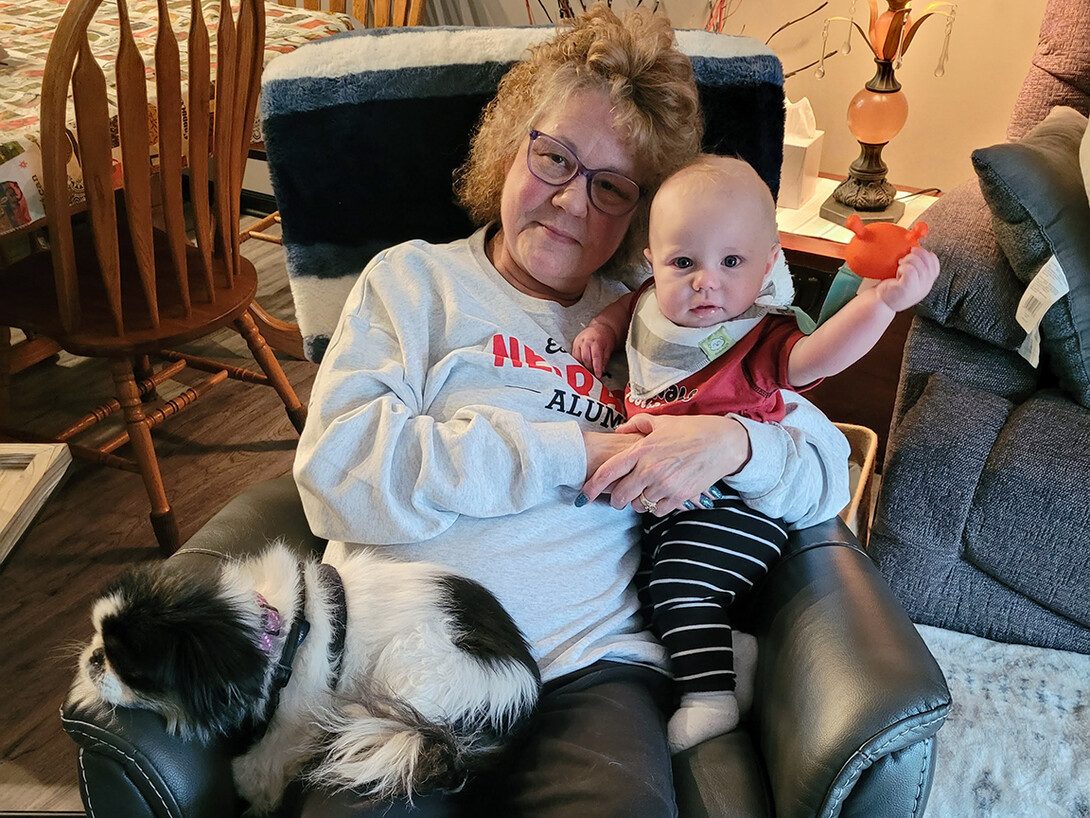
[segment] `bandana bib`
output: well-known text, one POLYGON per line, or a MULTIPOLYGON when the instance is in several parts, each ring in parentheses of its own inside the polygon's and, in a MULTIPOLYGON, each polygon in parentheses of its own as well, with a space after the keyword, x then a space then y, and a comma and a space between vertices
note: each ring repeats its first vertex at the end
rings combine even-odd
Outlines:
POLYGON ((634 308, 627 339, 627 353, 630 387, 630 399, 637 403, 651 399, 669 387, 697 372, 726 352, 769 313, 793 313, 789 306, 795 296, 791 277, 781 251, 753 305, 739 316, 711 327, 693 328, 677 326, 661 313, 653 286, 647 288, 640 296, 634 308))

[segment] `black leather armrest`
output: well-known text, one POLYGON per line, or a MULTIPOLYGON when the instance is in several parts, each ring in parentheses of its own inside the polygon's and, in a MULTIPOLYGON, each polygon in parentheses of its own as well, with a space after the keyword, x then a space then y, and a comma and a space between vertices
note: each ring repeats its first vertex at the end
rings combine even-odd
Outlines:
POLYGON ((79 746, 78 769, 81 795, 89 815, 134 818, 236 818, 240 811, 232 780, 230 758, 223 746, 184 741, 167 733, 162 718, 146 710, 120 708, 110 717, 99 717, 66 704, 61 712, 63 728, 79 746))
MULTIPOLYGON (((62 709, 62 726, 79 746, 79 778, 81 793, 89 814, 130 818, 234 818, 240 811, 231 776, 230 757, 225 745, 184 741, 167 733, 162 718, 147 711, 119 708, 111 715, 102 716, 66 705, 62 709)), ((188 541, 167 563, 182 570, 217 571, 223 560, 256 552, 278 537, 301 550, 320 552, 325 542, 310 534, 292 477, 288 475, 250 487, 234 498, 188 541)))
POLYGON ((233 499, 204 525, 170 559, 171 564, 197 568, 218 566, 223 558, 239 558, 260 552, 278 538, 303 553, 310 552, 320 554, 326 542, 312 534, 306 520, 296 486, 291 475, 287 474, 249 487, 233 499))
POLYGON ((759 646, 754 715, 758 744, 766 765, 777 818, 818 815, 918 815, 927 802, 934 766, 933 737, 949 711, 950 697, 943 674, 892 592, 848 529, 837 519, 793 534, 786 553, 757 593, 751 615, 759 646))

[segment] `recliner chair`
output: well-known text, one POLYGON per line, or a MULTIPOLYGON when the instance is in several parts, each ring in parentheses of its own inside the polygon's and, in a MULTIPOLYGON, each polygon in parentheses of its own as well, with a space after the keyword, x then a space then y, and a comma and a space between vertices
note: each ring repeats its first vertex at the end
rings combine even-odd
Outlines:
MULTIPOLYGON (((678 810, 682 816, 837 816, 922 815, 934 772, 936 735, 951 705, 941 670, 853 535, 838 519, 792 534, 783 558, 752 596, 742 627, 757 635, 759 647, 754 710, 742 729, 708 741, 674 757, 678 810)), ((273 63, 263 84, 264 121, 269 160, 284 226, 284 240, 301 327, 310 357, 319 358, 337 315, 328 300, 353 279, 376 249, 416 234, 440 241, 469 231, 450 201, 449 174, 467 145, 468 129, 508 64, 519 57, 529 38, 548 35, 536 29, 445 29, 429 43, 426 29, 406 29, 398 34, 362 32, 317 42, 273 63), (404 37, 404 53, 427 53, 426 64, 398 76, 373 64, 372 37, 404 37), (389 190, 407 166, 398 159, 449 131, 452 143, 432 165, 414 167, 411 190, 389 190), (313 127, 351 135, 339 156, 300 158, 313 127), (497 41, 488 62, 466 63, 466 39, 485 35, 497 41), (423 215, 407 197, 420 189, 439 205, 423 215), (332 52, 357 56, 362 65, 330 71, 332 52), (380 143, 382 161, 367 163, 380 143), (429 85, 443 95, 433 99, 423 93, 429 85), (433 48, 449 48, 444 62, 433 48), (415 116, 426 126, 408 127, 415 116)), ((111 719, 99 719, 68 705, 62 712, 63 726, 79 745, 79 786, 89 813, 132 817, 235 818, 244 808, 233 791, 227 744, 184 742, 167 734, 160 718, 144 711, 119 708, 111 719)), ((752 40, 689 32, 680 41, 693 60, 709 122, 709 145, 722 152, 736 151, 750 160, 776 190, 783 133, 782 69, 770 50, 752 40)), ((303 551, 320 552, 325 544, 309 531, 291 475, 249 488, 211 519, 168 563, 179 570, 216 571, 225 560, 260 550, 270 539, 281 538, 303 551)))

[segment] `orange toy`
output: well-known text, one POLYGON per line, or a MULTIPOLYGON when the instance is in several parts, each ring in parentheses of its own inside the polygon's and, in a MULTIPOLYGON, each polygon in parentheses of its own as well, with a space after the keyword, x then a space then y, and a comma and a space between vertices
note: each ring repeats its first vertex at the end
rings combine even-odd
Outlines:
POLYGON ((896 274, 898 262, 928 234, 929 228, 925 222, 918 222, 910 230, 891 223, 874 223, 865 226, 858 215, 854 214, 848 218, 846 225, 855 235, 849 243, 845 252, 845 263, 851 271, 864 278, 880 279, 893 278, 896 274))

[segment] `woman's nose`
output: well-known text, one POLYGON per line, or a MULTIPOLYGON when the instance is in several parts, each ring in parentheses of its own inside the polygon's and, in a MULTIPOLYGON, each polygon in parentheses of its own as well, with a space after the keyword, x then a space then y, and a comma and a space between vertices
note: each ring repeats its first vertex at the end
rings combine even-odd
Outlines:
POLYGON ((557 206, 576 216, 586 216, 590 206, 586 181, 581 175, 577 174, 573 179, 561 187, 554 195, 552 201, 557 206))

